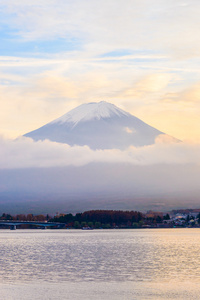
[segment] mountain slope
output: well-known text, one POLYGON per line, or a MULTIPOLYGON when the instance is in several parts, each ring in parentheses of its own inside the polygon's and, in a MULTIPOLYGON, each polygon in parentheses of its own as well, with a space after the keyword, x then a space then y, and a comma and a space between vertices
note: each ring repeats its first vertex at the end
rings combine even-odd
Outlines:
POLYGON ((156 137, 164 133, 148 125, 139 119, 128 113, 120 109, 114 105, 103 101, 96 103, 91 103, 83 104, 57 119, 47 124, 40 128, 25 134, 26 137, 30 137, 35 140, 42 140, 47 139, 62 143, 66 143, 72 146, 77 145, 81 146, 86 145, 93 149, 112 149, 110 148, 124 149, 132 145, 137 147, 147 145, 154 144, 156 137))

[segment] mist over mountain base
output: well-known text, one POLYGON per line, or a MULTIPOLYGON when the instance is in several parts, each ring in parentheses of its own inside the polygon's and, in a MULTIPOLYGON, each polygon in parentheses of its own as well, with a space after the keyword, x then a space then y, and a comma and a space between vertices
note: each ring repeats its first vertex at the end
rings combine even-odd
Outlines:
POLYGON ((0 170, 0 213, 44 213, 54 214, 57 212, 63 213, 74 212, 80 212, 93 209, 134 210, 145 211, 149 209, 167 211, 176 208, 195 208, 200 207, 200 189, 198 183, 198 179, 200 175, 200 167, 191 164, 185 165, 164 165, 138 166, 127 164, 116 164, 92 163, 81 167, 76 167, 72 166, 60 168, 39 168, 7 170, 0 170))

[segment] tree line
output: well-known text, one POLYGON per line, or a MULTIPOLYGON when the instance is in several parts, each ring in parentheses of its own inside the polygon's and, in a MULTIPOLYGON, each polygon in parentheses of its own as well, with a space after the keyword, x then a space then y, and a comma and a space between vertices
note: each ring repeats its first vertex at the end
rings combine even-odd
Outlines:
POLYGON ((67 228, 81 228, 85 227, 96 228, 132 228, 143 227, 145 219, 145 215, 138 211, 123 211, 117 210, 119 211, 111 210, 92 210, 90 211, 86 211, 82 213, 77 213, 76 215, 68 214, 56 216, 50 220, 57 222, 65 223, 67 228))
POLYGON ((0 220, 11 220, 28 221, 32 221, 55 222, 64 223, 66 228, 79 228, 88 227, 92 229, 103 228, 138 228, 142 227, 146 225, 155 225, 169 219, 169 215, 168 214, 164 216, 160 215, 155 215, 148 217, 141 212, 137 211, 132 211, 110 210, 92 210, 81 213, 77 213, 74 215, 70 213, 66 214, 58 214, 53 217, 48 215, 19 214, 14 216, 4 213, 0 216, 0 220))

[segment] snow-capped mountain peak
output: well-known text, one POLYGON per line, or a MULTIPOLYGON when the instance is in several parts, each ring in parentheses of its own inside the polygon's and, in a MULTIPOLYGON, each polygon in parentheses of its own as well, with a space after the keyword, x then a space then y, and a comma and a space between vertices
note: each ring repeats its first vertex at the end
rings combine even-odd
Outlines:
POLYGON ((49 139, 49 140, 61 143, 65 143, 72 146, 77 145, 83 146, 86 145, 93 149, 125 149, 131 146, 135 146, 138 147, 146 145, 152 145, 159 136, 163 137, 167 136, 164 133, 150 126, 131 114, 122 110, 113 104, 102 101, 98 103, 87 103, 79 106, 57 119, 29 133, 25 134, 25 136, 30 137, 35 140, 42 140, 49 139))
POLYGON ((83 104, 73 109, 67 113, 55 120, 50 123, 50 124, 61 123, 70 123, 74 126, 80 122, 83 122, 93 120, 99 120, 102 118, 109 118, 115 116, 119 116, 117 117, 124 116, 129 116, 130 114, 117 107, 113 104, 103 101, 97 103, 95 102, 94 102, 83 104))

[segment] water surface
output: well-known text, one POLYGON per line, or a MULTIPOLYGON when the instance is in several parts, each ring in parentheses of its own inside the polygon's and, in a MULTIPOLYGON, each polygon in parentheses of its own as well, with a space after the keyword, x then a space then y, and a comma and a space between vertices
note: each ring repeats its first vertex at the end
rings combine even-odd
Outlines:
POLYGON ((59 299, 88 299, 107 299, 111 300, 126 299, 199 299, 200 289, 199 285, 200 279, 200 229, 186 229, 167 229, 101 230, 86 231, 78 230, 0 230, 0 291, 1 299, 59 299))

